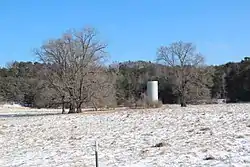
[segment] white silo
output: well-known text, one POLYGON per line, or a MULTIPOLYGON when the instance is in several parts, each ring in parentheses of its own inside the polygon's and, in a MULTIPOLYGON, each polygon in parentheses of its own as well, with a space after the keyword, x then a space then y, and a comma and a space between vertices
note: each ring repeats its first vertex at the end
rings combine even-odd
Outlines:
POLYGON ((147 94, 149 102, 153 102, 158 101, 158 81, 148 81, 147 84, 147 94))

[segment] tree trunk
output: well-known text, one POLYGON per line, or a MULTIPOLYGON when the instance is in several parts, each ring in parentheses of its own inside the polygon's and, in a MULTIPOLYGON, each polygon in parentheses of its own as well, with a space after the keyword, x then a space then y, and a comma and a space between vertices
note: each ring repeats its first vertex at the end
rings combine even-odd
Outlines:
POLYGON ((92 102, 93 105, 95 109, 95 111, 98 111, 98 107, 96 106, 94 102, 92 102))
POLYGON ((75 106, 75 104, 73 100, 70 104, 69 112, 67 113, 76 113, 75 106))
POLYGON ((66 113, 65 112, 65 107, 64 96, 62 96, 62 114, 66 113))
POLYGON ((181 106, 182 107, 187 107, 185 96, 182 92, 180 100, 181 106))
POLYGON ((80 113, 82 112, 81 105, 82 107, 82 102, 79 102, 77 105, 77 111, 75 112, 80 113))
POLYGON ((181 103, 181 107, 187 107, 187 105, 185 101, 181 103))

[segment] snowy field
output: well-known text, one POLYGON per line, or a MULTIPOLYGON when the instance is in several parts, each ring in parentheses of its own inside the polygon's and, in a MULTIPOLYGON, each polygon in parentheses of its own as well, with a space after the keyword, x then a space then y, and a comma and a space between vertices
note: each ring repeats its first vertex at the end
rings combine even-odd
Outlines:
POLYGON ((250 104, 221 104, 219 105, 205 105, 189 106, 186 108, 182 108, 176 105, 165 106, 160 109, 138 110, 123 110, 111 113, 99 114, 81 114, 61 115, 59 110, 50 111, 46 110, 10 109, 5 107, 0 109, 0 167, 6 167, 14 166, 29 167, 35 166, 44 167, 50 166, 54 167, 58 166, 63 167, 95 167, 94 146, 95 139, 99 141, 99 167, 147 167, 186 166, 190 167, 195 166, 250 166, 250 104), (13 115, 6 116, 9 113, 14 114, 19 113, 23 114, 28 113, 56 113, 52 115, 30 116, 24 116, 24 115, 12 117, 13 115))

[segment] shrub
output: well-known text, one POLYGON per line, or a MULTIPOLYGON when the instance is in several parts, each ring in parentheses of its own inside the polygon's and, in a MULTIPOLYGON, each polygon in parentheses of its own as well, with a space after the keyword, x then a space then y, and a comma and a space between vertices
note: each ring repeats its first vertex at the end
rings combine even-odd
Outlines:
POLYGON ((147 104, 149 109, 150 108, 159 108, 163 106, 161 105, 163 105, 161 101, 157 101, 153 102, 148 102, 147 104))
POLYGON ((163 105, 161 101, 157 100, 159 101, 151 102, 150 103, 147 97, 140 99, 135 102, 135 105, 130 105, 130 108, 159 108, 163 106, 161 105, 163 105))
POLYGON ((117 103, 113 103, 109 104, 106 106, 108 110, 109 109, 113 109, 117 108, 117 103))
POLYGON ((134 98, 131 98, 129 99, 124 102, 124 106, 127 107, 128 107, 132 108, 136 106, 136 100, 135 102, 134 98))
POLYGON ((147 101, 140 99, 136 101, 135 104, 135 108, 147 108, 147 101))

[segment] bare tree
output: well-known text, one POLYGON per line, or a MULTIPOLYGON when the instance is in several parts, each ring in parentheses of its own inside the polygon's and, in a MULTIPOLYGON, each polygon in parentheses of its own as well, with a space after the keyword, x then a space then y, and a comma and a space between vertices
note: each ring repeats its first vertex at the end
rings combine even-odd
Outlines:
POLYGON ((196 52, 196 47, 191 43, 185 43, 181 41, 170 44, 169 46, 164 46, 160 47, 157 51, 157 61, 165 64, 172 67, 173 73, 174 78, 175 76, 176 86, 175 90, 178 95, 180 98, 181 105, 182 107, 186 107, 186 101, 189 89, 191 85, 195 83, 197 84, 199 81, 200 71, 198 70, 203 64, 204 60, 203 56, 199 53, 196 52))
POLYGON ((90 85, 92 86, 91 90, 93 90, 92 94, 91 101, 96 111, 98 108, 98 106, 102 108, 103 107, 107 107, 114 106, 116 103, 115 93, 116 91, 115 86, 116 78, 116 74, 112 72, 105 68, 100 71, 99 70, 99 75, 96 76, 96 80, 98 80, 98 82, 94 84, 90 85))
POLYGON ((81 107, 84 102, 90 101, 92 97, 97 91, 92 89, 94 85, 99 83, 97 76, 102 68, 102 62, 106 56, 105 49, 107 45, 98 40, 97 36, 97 32, 92 28, 85 28, 81 31, 77 31, 73 30, 67 32, 60 39, 51 40, 35 51, 35 53, 41 61, 47 65, 46 68, 47 68, 46 75, 49 82, 54 89, 60 94, 62 101, 63 107, 65 102, 70 103, 70 108, 69 113, 81 112, 81 107))

